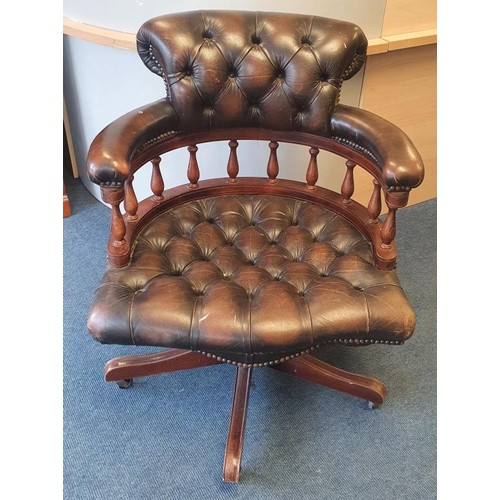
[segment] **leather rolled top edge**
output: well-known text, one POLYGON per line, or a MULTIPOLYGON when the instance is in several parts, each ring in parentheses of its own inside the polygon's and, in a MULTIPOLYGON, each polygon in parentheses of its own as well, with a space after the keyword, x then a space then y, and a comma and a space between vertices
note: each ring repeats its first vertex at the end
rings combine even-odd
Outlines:
POLYGON ((399 127, 375 114, 359 108, 339 104, 332 118, 332 127, 334 139, 355 150, 359 150, 367 156, 371 157, 381 170, 386 186, 389 190, 402 188, 408 190, 418 186, 422 183, 424 176, 424 166, 422 158, 411 140, 399 127))
MULTIPOLYGON (((89 149, 87 160, 87 170, 90 180, 98 185, 109 184, 121 185, 128 179, 132 169, 132 160, 154 144, 182 137, 186 133, 179 129, 177 116, 170 102, 164 98, 133 110, 110 123, 96 136, 89 149)), ((396 189, 408 190, 421 184, 424 177, 424 165, 420 155, 407 135, 395 125, 379 116, 362 109, 339 104, 331 120, 333 132, 333 140, 367 158, 380 169, 385 184, 389 191, 396 189)), ((286 131, 276 135, 287 135, 286 131)))
POLYGON ((131 159, 138 148, 157 138, 178 133, 177 126, 177 117, 171 104, 164 98, 135 109, 118 118, 105 127, 95 138, 90 146, 87 158, 87 172, 91 181, 97 184, 103 184, 110 183, 121 184, 129 177, 131 159))

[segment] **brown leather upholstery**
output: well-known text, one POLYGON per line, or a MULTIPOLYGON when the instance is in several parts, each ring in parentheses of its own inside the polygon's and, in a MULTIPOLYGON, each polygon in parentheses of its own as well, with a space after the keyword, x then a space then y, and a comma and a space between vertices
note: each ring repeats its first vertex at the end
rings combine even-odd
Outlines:
POLYGON ((144 23, 137 35, 137 50, 148 68, 164 79, 167 97, 136 109, 113 121, 95 137, 88 154, 89 179, 100 185, 103 200, 111 205, 111 228, 108 246, 108 268, 96 292, 88 318, 88 330, 99 342, 167 347, 167 351, 116 358, 105 365, 105 379, 128 388, 132 378, 202 367, 223 362, 237 365, 234 397, 224 461, 223 480, 233 482, 239 481, 244 425, 253 366, 265 366, 380 405, 388 392, 380 381, 336 368, 308 354, 310 350, 330 342, 358 346, 376 343, 401 344, 413 334, 416 318, 396 276, 396 211, 407 204, 410 191, 423 181, 423 161, 409 138, 397 127, 375 114, 339 103, 341 85, 364 65, 367 41, 359 27, 342 21, 296 14, 217 11, 198 11, 161 16, 144 23), (227 179, 202 179, 203 164, 197 162, 198 143, 228 140, 227 179), (239 177, 238 141, 267 141, 269 149, 268 165, 254 166, 268 178, 239 177), (339 155, 348 161, 340 193, 318 186, 320 151, 339 155), (285 180, 287 165, 276 151, 282 141, 308 147, 309 159, 304 168, 304 182, 285 180), (187 170, 187 183, 166 189, 160 167, 164 154, 187 146, 189 162, 180 166, 166 157, 167 168, 187 170), (373 178, 373 190, 366 207, 355 201, 355 169, 365 169, 373 178), (133 184, 136 171, 151 163, 151 196, 138 203, 133 184), (381 221, 382 198, 387 206, 386 216, 381 221))
POLYGON ((229 361, 250 364, 267 364, 329 342, 339 342, 355 345, 383 342, 399 345, 413 333, 415 318, 394 271, 378 271, 372 263, 370 243, 344 218, 318 205, 288 198, 267 196, 240 196, 236 197, 217 197, 191 202, 165 212, 148 224, 140 234, 129 267, 108 271, 99 287, 88 324, 96 339, 105 342, 173 347, 207 352, 229 361))
POLYGON ((407 191, 420 185, 424 176, 424 165, 421 157, 408 136, 390 122, 374 114, 362 109, 339 104, 332 118, 332 125, 333 139, 348 146, 353 149, 359 151, 364 155, 371 158, 382 171, 384 182, 389 191, 407 191))
MULTIPOLYGON (((163 213, 129 241, 135 247, 128 267, 110 270, 104 277, 88 320, 91 333, 101 342, 154 345, 205 351, 231 361, 255 364, 271 362, 327 342, 337 341, 357 345, 375 342, 401 343, 412 334, 415 318, 393 271, 376 270, 372 257, 372 244, 350 222, 323 206, 281 197, 235 197, 194 201, 163 213)), ((409 190, 423 181, 423 161, 408 137, 396 126, 369 112, 337 103, 342 82, 355 74, 364 63, 367 41, 359 27, 350 23, 315 16, 237 11, 199 11, 161 16, 144 23, 137 35, 137 49, 146 66, 164 79, 168 98, 134 110, 109 125, 96 137, 88 154, 89 177, 106 189, 119 189, 151 151, 162 143, 164 152, 175 148, 183 136, 200 133, 236 134, 248 128, 270 134, 297 133, 323 138, 322 146, 337 143, 365 158, 381 175, 386 192, 406 195, 390 202, 404 204, 409 190)))
POLYGON ((149 69, 164 78, 168 97, 177 113, 181 130, 205 129, 213 127, 250 126, 263 126, 279 130, 300 130, 326 136, 332 135, 329 120, 335 108, 343 80, 350 78, 361 68, 365 60, 367 39, 358 26, 346 22, 319 17, 279 13, 206 11, 198 11, 157 17, 145 23, 138 32, 137 39, 138 52, 149 69))
POLYGON ((134 110, 109 125, 96 138, 89 152, 88 169, 90 179, 99 185, 123 184, 130 174, 131 166, 138 153, 164 140, 195 131, 249 127, 280 131, 299 131, 329 138, 373 161, 382 173, 384 183, 392 190, 408 190, 422 183, 424 172, 422 159, 409 138, 397 127, 378 116, 361 109, 338 104, 342 82, 355 74, 365 62, 367 41, 359 27, 347 22, 318 17, 279 13, 199 11, 161 16, 144 23, 137 35, 138 51, 147 67, 165 80, 167 98, 134 110))

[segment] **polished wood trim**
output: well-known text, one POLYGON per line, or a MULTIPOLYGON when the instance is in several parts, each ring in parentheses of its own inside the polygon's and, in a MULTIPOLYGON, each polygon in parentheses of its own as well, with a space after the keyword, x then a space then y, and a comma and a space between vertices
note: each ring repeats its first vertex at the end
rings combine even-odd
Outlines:
MULTIPOLYGON (((70 36, 90 42, 102 45, 123 49, 136 51, 136 38, 135 34, 101 27, 80 22, 64 17, 63 20, 63 33, 70 36)), ((423 39, 420 31, 415 31, 408 34, 406 46, 393 45, 392 49, 389 42, 386 37, 370 39, 368 42, 367 55, 371 55, 418 45, 412 45, 413 38, 416 44, 422 45, 423 39)), ((427 38, 425 43, 435 43, 431 38, 427 38)), ((402 33, 394 36, 404 36, 408 33, 402 33)))
POLYGON ((428 45, 433 45, 437 44, 437 29, 435 28, 409 32, 404 32, 388 35, 384 35, 380 38, 372 39, 368 40, 367 56, 371 56, 399 50, 428 45))
POLYGON ((150 185, 151 189, 153 193, 153 199, 158 202, 163 200, 164 182, 160 167, 161 157, 156 157, 151 159, 152 169, 150 185))
POLYGON ((244 438, 244 432, 248 403, 249 391, 252 372, 252 367, 238 367, 237 371, 233 399, 232 410, 224 458, 223 475, 223 480, 226 482, 235 483, 239 482, 244 438))
POLYGON ((125 197, 125 191, 124 187, 113 187, 105 188, 101 186, 101 196, 103 201, 111 206, 111 221, 110 236, 108 242, 108 259, 120 259, 129 254, 130 250, 126 236, 127 228, 120 206, 125 197))
MULTIPOLYGON (((124 196, 124 207, 126 214, 126 220, 134 220, 137 218, 136 214, 138 207, 138 202, 133 185, 134 176, 132 174, 125 183, 124 196)), ((162 189, 163 192, 163 186, 162 189)))
POLYGON ((368 40, 367 55, 369 56, 387 52, 388 50, 389 45, 387 41, 382 38, 374 38, 376 39, 372 39, 368 40))
POLYGON ((388 44, 388 51, 392 51, 428 45, 432 45, 437 43, 437 29, 430 29, 416 32, 388 35, 384 37, 388 44))
POLYGON ((84 23, 83 23, 64 17, 63 20, 63 33, 86 41, 102 45, 129 50, 136 50, 136 38, 134 34, 110 29, 84 23))
POLYGON ((343 216, 351 222, 372 242, 374 262, 381 269, 390 269, 394 267, 396 262, 397 249, 395 240, 388 246, 382 246, 379 225, 370 221, 370 216, 366 208, 353 200, 348 204, 343 203, 341 195, 328 189, 317 186, 315 190, 308 190, 305 183, 291 180, 277 179, 275 184, 269 184, 265 178, 252 178, 240 177, 237 183, 229 183, 226 178, 212 179, 201 181, 196 189, 190 188, 188 184, 178 186, 164 191, 164 199, 161 203, 156 202, 150 197, 140 202, 136 221, 126 221, 125 244, 121 253, 112 248, 108 255, 109 264, 116 267, 125 266, 130 258, 130 251, 138 234, 143 227, 161 212, 183 203, 212 196, 233 195, 270 195, 285 196, 317 203, 343 216))
POLYGON ((67 197, 66 189, 64 181, 63 182, 63 217, 69 217, 71 214, 71 210, 68 195, 67 197))
POLYGON ((376 405, 382 404, 387 393, 385 385, 377 379, 357 374, 342 370, 324 362, 308 354, 271 366, 274 369, 299 378, 366 400, 376 405))
MULTIPOLYGON (((318 148, 333 153, 353 162, 366 170, 381 183, 384 188, 386 184, 382 168, 375 164, 370 158, 350 147, 329 137, 321 136, 299 131, 280 131, 263 128, 229 128, 227 129, 213 129, 209 131, 205 130, 173 136, 168 136, 163 140, 146 149, 140 149, 133 156, 130 163, 131 173, 134 173, 154 157, 182 147, 186 147, 195 144, 201 144, 209 142, 224 141, 231 137, 235 140, 253 140, 270 141, 271 154, 276 154, 276 149, 280 143, 288 143, 318 148)), ((268 164, 268 174, 270 166, 273 174, 278 172, 273 164, 274 160, 270 159, 271 165, 268 164)))
POLYGON ((158 353, 126 356, 115 358, 107 362, 104 369, 106 381, 117 381, 189 369, 202 367, 221 363, 215 359, 189 350, 174 349, 170 349, 158 353))
POLYGON ((274 176, 278 174, 279 169, 276 157, 276 149, 280 143, 288 143, 316 148, 335 154, 360 166, 379 182, 385 193, 385 199, 398 208, 406 207, 410 191, 390 192, 387 187, 384 169, 369 157, 356 149, 332 138, 299 131, 280 131, 264 128, 240 128, 224 129, 204 130, 176 135, 163 134, 158 141, 152 141, 152 145, 148 148, 138 148, 131 158, 129 168, 132 175, 152 158, 182 147, 210 142, 223 141, 230 137, 240 140, 268 140, 271 153, 268 164, 267 170, 269 177, 268 183, 274 183, 274 176))

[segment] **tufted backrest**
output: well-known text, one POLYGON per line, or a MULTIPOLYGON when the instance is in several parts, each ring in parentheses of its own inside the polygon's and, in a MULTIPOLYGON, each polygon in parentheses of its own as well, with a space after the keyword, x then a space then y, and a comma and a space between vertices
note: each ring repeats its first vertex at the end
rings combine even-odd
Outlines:
POLYGON ((180 129, 187 131, 215 128, 260 127, 277 130, 295 130, 325 136, 331 135, 331 118, 339 98, 342 82, 355 74, 365 62, 367 39, 359 27, 347 22, 307 15, 260 12, 232 11, 198 11, 160 16, 144 23, 137 34, 137 49, 148 69, 164 78, 168 98, 178 116, 180 129))

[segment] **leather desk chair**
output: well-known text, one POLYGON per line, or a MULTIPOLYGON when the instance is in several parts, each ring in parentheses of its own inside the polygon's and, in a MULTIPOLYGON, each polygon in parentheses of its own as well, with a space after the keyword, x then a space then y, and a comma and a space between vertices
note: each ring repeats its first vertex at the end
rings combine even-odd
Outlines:
POLYGON ((88 154, 88 175, 100 187, 103 200, 111 205, 111 228, 108 249, 108 268, 96 292, 87 323, 91 334, 98 342, 169 348, 155 354, 128 356, 108 361, 104 378, 125 387, 138 377, 222 363, 236 366, 234 400, 224 460, 223 479, 231 483, 239 480, 245 418, 252 370, 257 367, 269 367, 363 399, 376 406, 382 403, 387 392, 383 384, 375 379, 343 371, 313 357, 310 352, 328 343, 358 346, 377 344, 400 345, 413 334, 416 318, 396 276, 395 216, 397 209, 406 206, 410 190, 422 182, 424 171, 422 160, 409 138, 397 127, 372 113, 339 103, 341 85, 365 64, 367 40, 360 28, 347 22, 311 16, 260 12, 200 11, 161 16, 144 23, 137 35, 137 51, 147 67, 165 81, 166 97, 134 110, 112 122, 94 139, 88 154), (196 144, 228 140, 227 178, 200 181, 196 144), (240 178, 237 150, 239 140, 263 140, 269 143, 269 160, 262 168, 263 178, 240 178), (309 148, 309 159, 304 168, 304 183, 281 179, 278 174, 288 167, 279 163, 278 142, 294 143, 309 148), (346 175, 339 193, 318 186, 318 151, 346 158, 346 175), (162 153, 188 147, 187 183, 165 190, 160 165, 162 153), (374 191, 366 208, 350 198, 354 191, 353 168, 365 168, 373 177, 374 191), (138 203, 133 186, 134 172, 150 163, 152 195, 138 203), (381 220, 382 194, 389 211, 381 220))

